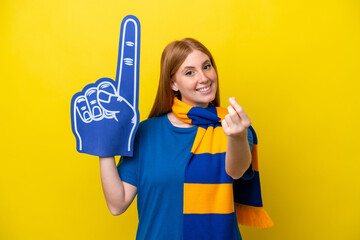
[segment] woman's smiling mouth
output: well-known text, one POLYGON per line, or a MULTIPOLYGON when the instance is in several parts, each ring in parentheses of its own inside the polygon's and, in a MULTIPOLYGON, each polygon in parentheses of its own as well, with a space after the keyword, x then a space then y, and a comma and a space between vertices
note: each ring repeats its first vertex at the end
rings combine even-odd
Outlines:
POLYGON ((201 92, 202 93, 206 93, 210 91, 211 85, 209 85, 209 86, 197 89, 195 90, 201 92))

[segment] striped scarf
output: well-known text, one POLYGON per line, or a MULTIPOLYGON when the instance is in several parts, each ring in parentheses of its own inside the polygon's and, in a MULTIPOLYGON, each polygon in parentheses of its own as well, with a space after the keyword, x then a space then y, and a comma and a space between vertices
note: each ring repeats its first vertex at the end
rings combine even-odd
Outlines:
POLYGON ((235 239, 237 230, 236 221, 240 224, 265 228, 270 227, 274 224, 263 208, 261 194, 258 168, 257 149, 257 139, 254 129, 250 127, 254 140, 252 150, 252 168, 249 168, 242 178, 234 181, 225 171, 225 159, 227 147, 227 138, 222 129, 221 122, 228 113, 227 109, 213 106, 210 103, 209 108, 193 107, 175 98, 172 110, 175 116, 181 121, 198 126, 197 132, 185 170, 183 200, 183 240, 189 240, 208 239, 231 240, 235 239))

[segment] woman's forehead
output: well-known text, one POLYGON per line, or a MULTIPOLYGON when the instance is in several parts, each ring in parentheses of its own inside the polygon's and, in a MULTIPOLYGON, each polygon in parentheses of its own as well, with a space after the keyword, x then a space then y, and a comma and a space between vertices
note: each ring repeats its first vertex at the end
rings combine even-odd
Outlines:
POLYGON ((200 66, 204 64, 204 63, 208 61, 210 62, 210 59, 208 55, 198 50, 194 50, 189 54, 181 65, 180 68, 193 67, 200 66))

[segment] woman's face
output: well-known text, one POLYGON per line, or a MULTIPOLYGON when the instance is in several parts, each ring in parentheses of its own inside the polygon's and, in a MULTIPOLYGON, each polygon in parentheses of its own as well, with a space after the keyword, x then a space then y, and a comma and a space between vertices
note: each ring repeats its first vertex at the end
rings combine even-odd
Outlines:
POLYGON ((198 50, 195 50, 190 53, 174 75, 172 79, 172 89, 175 91, 180 91, 181 95, 181 100, 186 103, 193 106, 197 106, 205 108, 207 107, 209 103, 215 99, 217 88, 217 75, 215 70, 210 61, 209 57, 204 53, 198 50))

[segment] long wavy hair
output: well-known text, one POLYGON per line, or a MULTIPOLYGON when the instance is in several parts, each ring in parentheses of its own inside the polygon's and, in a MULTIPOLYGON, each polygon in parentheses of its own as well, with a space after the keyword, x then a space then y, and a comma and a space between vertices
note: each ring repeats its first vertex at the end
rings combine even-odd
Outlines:
MULTIPOLYGON (((172 90, 171 85, 173 76, 190 53, 195 50, 198 50, 204 53, 209 57, 210 61, 216 72, 218 77, 218 74, 215 62, 209 50, 202 44, 198 41, 194 39, 190 38, 185 38, 179 41, 174 41, 167 45, 162 54, 161 61, 160 77, 157 94, 151 111, 148 118, 156 117, 171 112, 172 107, 173 103, 173 99, 178 93, 172 90)), ((217 89, 216 93, 215 98, 211 103, 215 106, 220 106, 219 85, 219 81, 217 76, 217 89)))

